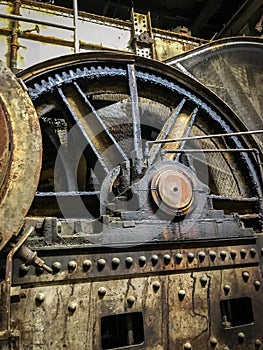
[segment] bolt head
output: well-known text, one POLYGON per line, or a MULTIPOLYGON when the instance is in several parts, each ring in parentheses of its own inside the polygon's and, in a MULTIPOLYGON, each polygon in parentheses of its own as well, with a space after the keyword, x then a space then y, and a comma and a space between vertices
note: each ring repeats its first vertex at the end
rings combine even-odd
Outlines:
POLYGON ((183 258, 182 254, 181 253, 177 253, 175 256, 176 263, 179 264, 180 264, 183 258))
POLYGON ((75 312, 77 307, 77 303, 75 301, 71 301, 73 302, 70 302, 68 306, 68 310, 70 313, 74 313, 75 312))
POLYGON ((112 260, 112 265, 113 269, 116 269, 120 264, 120 259, 116 257, 115 256, 112 260))
POLYGON ((255 348, 258 349, 261 347, 262 343, 263 342, 259 339, 256 339, 255 342, 255 348))
POLYGON ((227 255, 226 251, 221 251, 220 254, 221 259, 224 261, 225 260, 227 255))
POLYGON ((77 264, 76 261, 72 261, 74 260, 68 262, 68 270, 72 272, 73 271, 77 268, 77 264))
POLYGON ((210 340, 210 342, 211 346, 215 347, 216 346, 218 342, 216 338, 215 337, 211 337, 210 340))
POLYGON ((84 271, 88 271, 91 267, 92 266, 92 262, 89 260, 87 259, 83 261, 83 269, 84 271))
POLYGON ((225 284, 223 288, 224 288, 225 295, 226 294, 228 294, 229 293, 231 288, 230 285, 226 284, 225 284))
POLYGON ((41 292, 39 293, 37 293, 35 299, 36 302, 38 303, 42 303, 43 302, 45 298, 45 294, 41 292))
POLYGON ((178 296, 181 301, 182 300, 183 300, 186 294, 185 290, 181 289, 180 291, 179 289, 178 296))
POLYGON ((133 258, 131 257, 127 257, 125 260, 125 264, 127 268, 130 268, 132 266, 133 262, 133 258))
POLYGON ((159 290, 160 286, 160 282, 158 281, 154 281, 156 282, 153 282, 152 286, 154 290, 155 291, 159 290))
POLYGON ((242 259, 245 259, 247 252, 245 249, 241 249, 240 251, 240 255, 242 259))
POLYGON ((98 293, 100 297, 104 297, 106 295, 106 291, 107 292, 105 287, 100 287, 98 291, 98 293))
POLYGON ((253 259, 256 255, 256 249, 255 248, 251 248, 250 251, 250 255, 253 259))
POLYGON ((106 260, 102 258, 97 261, 97 266, 99 270, 103 270, 106 264, 106 260))
POLYGON ((158 255, 152 255, 151 259, 153 267, 154 266, 158 263, 159 258, 158 255))
POLYGON ((190 252, 190 254, 189 252, 187 256, 189 263, 190 261, 190 263, 194 260, 195 256, 194 254, 190 252))
POLYGON ((130 307, 132 307, 135 302, 135 297, 134 296, 130 296, 127 298, 127 302, 130 307))
POLYGON ((191 350, 192 348, 191 344, 188 342, 184 344, 184 350, 191 350))
POLYGON ((163 257, 164 263, 165 265, 169 264, 171 260, 171 256, 169 254, 165 254, 163 257))
POLYGON ((217 255, 215 251, 211 251, 209 252, 209 256, 212 262, 213 261, 215 260, 217 255))
POLYGON ((139 259, 139 263, 140 267, 143 267, 146 263, 147 260, 145 256, 140 256, 139 259))
POLYGON ((244 281, 247 282, 249 278, 249 273, 247 271, 243 271, 245 272, 242 272, 242 276, 244 281))
POLYGON ((52 265, 53 273, 57 273, 61 270, 62 266, 60 262, 54 262, 52 265))
POLYGON ((241 344, 245 339, 245 334, 243 332, 239 332, 238 335, 238 340, 241 344))
POLYGON ((204 261, 206 255, 205 252, 202 251, 198 253, 198 255, 200 262, 204 261))

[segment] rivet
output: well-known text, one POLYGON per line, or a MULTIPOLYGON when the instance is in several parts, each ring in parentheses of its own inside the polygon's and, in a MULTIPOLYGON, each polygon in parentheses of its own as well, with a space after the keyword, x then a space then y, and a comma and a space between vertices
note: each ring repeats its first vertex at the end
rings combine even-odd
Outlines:
POLYGON ((106 260, 102 258, 100 258, 97 262, 97 266, 100 271, 103 270, 106 264, 106 260))
POLYGON ((261 285, 260 281, 256 280, 254 283, 254 286, 256 290, 259 290, 261 285))
POLYGON ((240 343, 244 342, 245 338, 245 334, 243 332, 239 332, 238 335, 238 340, 240 343))
POLYGON ((152 255, 151 259, 153 267, 154 266, 158 263, 159 258, 158 255, 152 255))
POLYGON ((143 267, 146 263, 147 260, 145 256, 140 256, 139 259, 139 263, 140 267, 143 267))
POLYGON ((77 265, 76 261, 72 261, 74 260, 68 262, 68 270, 71 272, 75 270, 77 266, 77 265))
POLYGON ((132 266, 133 262, 133 258, 131 257, 127 257, 125 260, 125 264, 127 268, 130 268, 132 266))
POLYGON ((43 293, 38 293, 35 298, 35 301, 40 304, 41 303, 43 302, 45 298, 45 294, 43 293))
POLYGON ((207 281, 207 277, 208 276, 204 275, 200 277, 200 282, 203 287, 206 285, 207 281))
POLYGON ((112 260, 112 268, 115 269, 118 267, 120 263, 120 259, 116 257, 115 256, 112 260))
POLYGON ((258 349, 261 347, 262 343, 260 339, 256 339, 255 342, 255 348, 258 349))
POLYGON ((183 300, 186 294, 185 290, 181 289, 180 291, 179 289, 178 296, 181 301, 182 300, 183 300))
POLYGON ((154 290, 155 291, 159 290, 160 286, 160 282, 158 281, 154 281, 156 282, 153 282, 152 286, 154 290))
POLYGON ((188 261, 191 263, 194 259, 195 255, 194 254, 190 252, 189 254, 188 252, 187 258, 188 256, 188 261))
POLYGON ((223 288, 226 295, 227 294, 229 293, 231 288, 230 285, 226 284, 225 284, 223 288))
POLYGON ((215 347, 217 344, 218 343, 216 338, 212 337, 211 336, 210 341, 211 346, 215 347))
POLYGON ((191 350, 192 348, 191 344, 188 342, 184 344, 184 350, 191 350))
POLYGON ((220 254, 221 259, 224 261, 226 259, 227 253, 225 251, 221 251, 220 254))
POLYGON ((255 248, 251 248, 250 251, 250 255, 253 259, 256 255, 256 249, 255 248))
POLYGON ((105 287, 101 287, 98 289, 98 293, 100 297, 104 297, 106 294, 106 288, 105 287))
POLYGON ((130 307, 132 307, 135 301, 135 297, 133 296, 131 296, 127 298, 127 302, 130 307))
POLYGON ((242 276, 244 281, 247 282, 249 278, 249 273, 245 271, 243 273, 242 271, 242 276))
POLYGON ((163 256, 164 264, 167 265, 169 264, 171 260, 171 256, 169 254, 166 254, 163 256))
POLYGON ((200 251, 198 255, 200 262, 203 262, 205 258, 206 255, 205 252, 201 251, 201 253, 200 251))
POLYGON ((73 301, 71 302, 70 302, 68 306, 68 310, 70 313, 74 313, 77 307, 77 303, 73 301))
POLYGON ((183 257, 181 253, 177 253, 175 256, 176 263, 179 264, 182 262, 183 257))
POLYGON ((247 253, 245 249, 241 249, 240 252, 241 258, 244 259, 245 258, 247 253))
POLYGON ((261 248, 261 256, 263 256, 263 248, 261 248))
POLYGON ((235 250, 231 250, 230 253, 230 257, 231 255, 232 260, 235 260, 237 254, 235 250))
POLYGON ((92 262, 91 261, 87 259, 88 260, 84 260, 83 263, 83 270, 86 271, 90 270, 91 266, 92 266, 92 262))
POLYGON ((26 264, 21 264, 19 268, 19 276, 21 277, 25 276, 28 272, 29 270, 29 266, 25 265, 26 264))
POLYGON ((54 262, 52 265, 53 273, 57 273, 61 270, 62 266, 60 262, 54 262))
POLYGON ((216 255, 217 255, 215 251, 210 251, 209 254, 211 261, 214 261, 216 259, 216 255))

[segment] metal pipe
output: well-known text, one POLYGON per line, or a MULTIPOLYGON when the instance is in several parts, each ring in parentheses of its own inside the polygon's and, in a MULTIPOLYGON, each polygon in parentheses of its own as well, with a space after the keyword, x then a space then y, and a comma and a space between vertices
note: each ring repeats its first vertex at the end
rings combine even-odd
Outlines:
MULTIPOLYGON (((19 48, 18 35, 19 22, 16 20, 15 19, 12 25, 11 35, 10 46, 10 67, 12 71, 16 70, 17 66, 17 53, 19 48)), ((15 0, 13 6, 13 15, 16 16, 20 17, 20 13, 21 1, 19 0, 15 0)))
POLYGON ((250 135, 263 133, 263 130, 252 130, 254 131, 234 132, 233 132, 225 134, 224 133, 220 134, 213 134, 209 135, 197 136, 178 138, 162 140, 160 140, 146 141, 145 146, 145 154, 147 158, 149 155, 149 144, 156 144, 161 143, 159 144, 168 143, 184 141, 195 140, 207 139, 223 137, 227 137, 245 135, 250 135))
POLYGON ((164 150, 161 152, 162 154, 171 153, 210 153, 231 152, 253 152, 258 153, 258 150, 253 148, 249 149, 243 148, 239 148, 241 149, 191 149, 173 150, 164 150))
POLYGON ((222 137, 226 137, 244 135, 249 135, 263 133, 263 130, 255 130, 253 131, 235 132, 224 134, 225 133, 219 134, 215 134, 199 136, 188 137, 171 139, 163 140, 161 140, 147 141, 148 145, 150 143, 154 144, 157 143, 167 143, 192 140, 208 139, 222 137))
POLYGON ((76 30, 74 26, 69 26, 56 23, 49 22, 26 17, 18 15, 10 14, 0 14, 0 18, 3 18, 25 22, 37 24, 49 26, 72 31, 76 30))
POLYGON ((78 0, 73 0, 73 7, 74 25, 74 52, 77 53, 79 52, 80 44, 79 45, 78 30, 78 0))

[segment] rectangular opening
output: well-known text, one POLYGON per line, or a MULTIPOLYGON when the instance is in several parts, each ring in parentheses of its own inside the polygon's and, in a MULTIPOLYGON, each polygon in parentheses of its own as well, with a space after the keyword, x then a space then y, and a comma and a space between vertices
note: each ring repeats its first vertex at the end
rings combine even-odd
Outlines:
POLYGON ((135 313, 130 313, 106 316, 101 318, 101 346, 103 350, 109 349, 113 349, 132 345, 143 344, 144 338, 143 317, 141 312, 133 312, 135 313))
POLYGON ((247 297, 239 298, 224 300, 220 300, 220 307, 222 319, 222 323, 225 328, 230 328, 250 324, 254 322, 253 310, 252 305, 251 298, 247 297))

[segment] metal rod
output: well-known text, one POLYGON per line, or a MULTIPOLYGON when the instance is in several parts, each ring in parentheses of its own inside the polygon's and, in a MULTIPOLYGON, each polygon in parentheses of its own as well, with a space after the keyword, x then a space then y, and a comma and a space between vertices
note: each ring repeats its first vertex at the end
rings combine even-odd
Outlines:
POLYGON ((135 68, 133 64, 128 64, 128 78, 130 93, 131 103, 132 115, 133 125, 134 147, 135 158, 137 162, 137 169, 139 174, 141 172, 142 164, 142 160, 143 156, 142 149, 141 128, 140 123, 140 114, 139 107, 138 94, 136 76, 135 68))
POLYGON ((75 31, 75 26, 69 26, 56 23, 49 22, 35 19, 31 17, 31 18, 26 17, 17 15, 9 14, 0 14, 0 18, 5 18, 25 22, 43 25, 54 27, 62 29, 70 30, 71 31, 75 31))
POLYGON ((194 140, 209 139, 213 138, 226 137, 244 135, 251 135, 256 134, 263 133, 263 130, 252 130, 254 131, 234 132, 233 132, 225 134, 224 133, 220 134, 215 134, 199 136, 186 137, 180 138, 161 140, 156 140, 152 141, 150 140, 145 143, 145 153, 146 159, 149 155, 149 145, 152 144, 156 144, 161 143, 159 144, 168 143, 183 141, 194 140))
POLYGON ((73 8, 74 22, 73 20, 74 28, 74 52, 77 53, 79 52, 80 46, 78 34, 78 0, 73 0, 73 8))
POLYGON ((169 139, 165 140, 161 140, 147 141, 147 144, 152 143, 152 144, 159 143, 168 143, 182 141, 195 140, 204 139, 208 139, 222 137, 226 137, 244 135, 249 135, 263 133, 263 130, 252 130, 254 131, 235 132, 224 134, 225 133, 219 134, 215 134, 199 136, 186 137, 182 138, 169 139))
POLYGON ((258 151, 258 150, 253 148, 251 149, 241 148, 239 149, 191 149, 173 150, 164 150, 163 149, 162 154, 171 153, 209 153, 213 152, 211 153, 230 152, 253 152, 257 153, 258 151))

